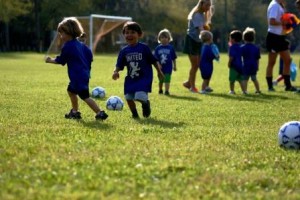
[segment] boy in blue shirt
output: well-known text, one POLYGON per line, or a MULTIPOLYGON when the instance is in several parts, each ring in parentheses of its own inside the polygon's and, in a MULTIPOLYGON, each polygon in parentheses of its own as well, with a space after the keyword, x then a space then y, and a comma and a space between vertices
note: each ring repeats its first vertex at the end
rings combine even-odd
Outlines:
POLYGON ((148 93, 150 93, 152 89, 153 74, 152 67, 153 64, 156 69, 158 74, 159 79, 162 80, 164 76, 161 70, 161 66, 157 60, 152 53, 150 49, 146 44, 139 42, 139 40, 143 34, 142 30, 139 24, 135 22, 128 22, 124 24, 122 32, 125 38, 127 45, 119 53, 115 69, 113 73, 112 78, 115 80, 119 78, 119 71, 123 70, 126 65, 127 69, 127 75, 125 78, 124 86, 124 90, 125 98, 130 109, 132 113, 132 118, 139 118, 139 116, 136 107, 135 101, 139 101, 142 105, 143 117, 150 117, 151 111, 150 102, 148 98, 148 93))
POLYGON ((246 94, 242 81, 242 71, 243 67, 242 60, 241 47, 242 35, 241 31, 237 30, 233 30, 230 34, 229 41, 229 63, 228 61, 229 74, 230 90, 229 94, 235 94, 234 85, 235 85, 235 81, 238 81, 244 94, 246 94))

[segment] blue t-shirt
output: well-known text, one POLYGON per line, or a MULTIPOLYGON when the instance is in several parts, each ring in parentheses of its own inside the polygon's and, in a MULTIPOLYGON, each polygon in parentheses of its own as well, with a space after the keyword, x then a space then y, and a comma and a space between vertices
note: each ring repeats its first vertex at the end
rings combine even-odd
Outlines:
POLYGON ((257 46, 252 43, 247 43, 243 45, 242 44, 241 48, 243 60, 243 74, 246 75, 256 75, 258 70, 258 65, 260 57, 260 50, 257 46))
POLYGON ((61 52, 61 54, 55 58, 56 63, 63 65, 63 67, 66 63, 68 67, 68 74, 70 81, 69 86, 71 86, 75 91, 80 92, 80 91, 88 89, 89 80, 90 76, 91 64, 93 60, 93 56, 92 52, 87 46, 76 39, 72 39, 74 40, 67 41, 63 46, 61 52))
POLYGON ((177 56, 174 49, 172 45, 168 44, 169 45, 165 45, 159 44, 155 49, 154 54, 157 60, 158 60, 162 67, 162 72, 165 74, 172 74, 173 66, 173 62, 177 57, 177 56))
POLYGON ((241 45, 237 43, 234 44, 229 47, 229 57, 231 57, 233 59, 231 63, 231 66, 230 67, 234 69, 239 73, 242 73, 243 64, 242 62, 241 45))
POLYGON ((203 44, 201 51, 200 68, 201 73, 202 77, 202 78, 206 79, 210 78, 213 72, 213 60, 218 58, 218 55, 215 54, 217 53, 212 50, 214 49, 218 49, 215 44, 203 44))
POLYGON ((152 87, 153 75, 152 64, 156 64, 157 60, 152 53, 149 47, 144 44, 140 42, 133 46, 128 45, 123 48, 119 53, 116 65, 120 70, 123 70, 126 65, 127 69, 127 76, 125 77, 124 88, 124 94, 133 93, 140 91, 151 92, 152 87))

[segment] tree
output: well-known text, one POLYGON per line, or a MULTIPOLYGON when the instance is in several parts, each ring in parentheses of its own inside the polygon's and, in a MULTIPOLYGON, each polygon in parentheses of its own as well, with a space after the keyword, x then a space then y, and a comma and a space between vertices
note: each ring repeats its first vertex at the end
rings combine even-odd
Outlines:
POLYGON ((2 21, 4 23, 5 27, 5 34, 6 48, 9 49, 10 49, 10 45, 9 40, 10 42, 9 33, 9 22, 13 19, 19 16, 24 15, 30 12, 30 10, 32 7, 32 3, 28 0, 16 0, 12 1, 4 0, 0 0, 0 8, 1 6, 0 13, 0 21, 2 21))

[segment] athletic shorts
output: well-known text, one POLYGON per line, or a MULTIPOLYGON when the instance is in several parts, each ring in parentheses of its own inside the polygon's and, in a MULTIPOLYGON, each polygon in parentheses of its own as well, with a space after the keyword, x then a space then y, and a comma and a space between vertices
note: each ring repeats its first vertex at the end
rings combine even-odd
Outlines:
POLYGON ((148 100, 148 93, 143 91, 139 91, 134 93, 129 93, 125 94, 125 99, 128 100, 134 100, 138 101, 145 102, 148 100))
POLYGON ((285 35, 278 35, 268 32, 266 40, 266 47, 268 51, 269 52, 276 53, 290 49, 289 48, 289 44, 290 44, 288 40, 287 40, 285 35))
POLYGON ((257 80, 257 76, 255 75, 244 75, 243 78, 243 80, 249 80, 250 77, 252 81, 256 81, 257 80))
POLYGON ((233 68, 230 68, 229 71, 229 80, 230 82, 241 81, 243 78, 242 74, 238 72, 233 68))
POLYGON ((68 91, 79 96, 80 98, 80 99, 84 100, 90 97, 89 91, 88 89, 86 90, 77 91, 69 85, 68 86, 67 91, 68 91))
POLYGON ((201 55, 201 51, 202 43, 200 42, 198 42, 194 40, 188 35, 186 35, 184 44, 183 53, 191 55, 195 55, 199 56, 201 55))
POLYGON ((164 79, 163 80, 159 80, 159 83, 170 83, 171 79, 171 74, 164 74, 164 79))

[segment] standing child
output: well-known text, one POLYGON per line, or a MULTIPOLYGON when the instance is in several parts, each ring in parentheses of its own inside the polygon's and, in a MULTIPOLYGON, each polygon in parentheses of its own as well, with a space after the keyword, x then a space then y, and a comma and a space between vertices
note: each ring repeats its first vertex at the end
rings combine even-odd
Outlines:
POLYGON ((165 85, 165 95, 170 95, 169 91, 171 78, 172 70, 176 71, 176 60, 177 56, 173 47, 170 43, 173 40, 170 32, 168 29, 164 29, 159 32, 158 37, 158 42, 160 43, 155 49, 154 54, 155 56, 159 61, 162 67, 162 73, 163 71, 165 77, 163 80, 159 80, 159 94, 163 94, 163 82, 165 85))
POLYGON ((241 44, 242 39, 242 35, 241 31, 237 30, 233 30, 230 34, 229 41, 230 46, 229 49, 229 63, 228 61, 229 73, 230 90, 229 94, 235 94, 234 85, 236 80, 237 81, 238 81, 244 94, 246 94, 242 81, 242 67, 243 69, 242 63, 241 44))
POLYGON ((201 94, 206 94, 213 91, 209 86, 210 81, 213 71, 213 61, 214 59, 219 60, 219 51, 217 47, 213 42, 213 34, 209 31, 202 31, 200 34, 200 38, 202 42, 203 43, 201 52, 200 69, 201 75, 203 80, 202 87, 201 91, 198 92, 201 94))
POLYGON ((261 93, 258 80, 257 79, 257 73, 259 65, 259 60, 261 57, 260 53, 260 49, 254 44, 255 38, 255 30, 252 28, 247 27, 243 33, 243 39, 245 43, 241 48, 242 52, 243 62, 243 81, 245 93, 247 90, 248 81, 250 77, 254 84, 256 90, 255 94, 259 94, 261 93))
POLYGON ((132 118, 139 118, 139 116, 136 107, 135 101, 141 102, 142 106, 143 116, 148 117, 150 116, 151 112, 150 102, 148 98, 148 93, 150 93, 152 89, 153 74, 152 65, 154 65, 157 71, 159 79, 162 80, 164 76, 161 70, 161 67, 159 63, 152 53, 149 47, 139 41, 143 34, 142 30, 139 24, 135 22, 128 22, 124 24, 122 32, 126 40, 127 44, 119 53, 115 69, 113 73, 112 78, 115 80, 119 78, 119 71, 123 70, 126 65, 127 69, 127 75, 124 82, 124 92, 127 103, 132 113, 132 118))
POLYGON ((61 54, 55 58, 47 57, 46 59, 46 63, 60 64, 63 65, 67 64, 68 68, 68 74, 70 81, 67 90, 72 104, 72 108, 68 114, 65 114, 65 118, 72 119, 81 119, 81 113, 77 110, 79 110, 78 99, 77 95, 84 101, 88 104, 88 105, 96 114, 95 119, 105 120, 108 116, 104 111, 100 109, 94 100, 90 98, 89 91, 89 82, 90 76, 91 64, 93 60, 93 56, 91 50, 84 44, 78 40, 84 33, 81 24, 76 18, 72 17, 70 18, 66 18, 58 24, 58 32, 63 43, 63 46, 61 50, 61 54))

